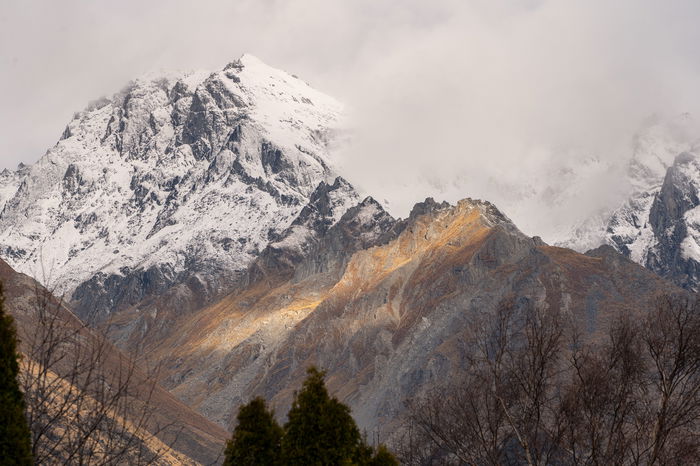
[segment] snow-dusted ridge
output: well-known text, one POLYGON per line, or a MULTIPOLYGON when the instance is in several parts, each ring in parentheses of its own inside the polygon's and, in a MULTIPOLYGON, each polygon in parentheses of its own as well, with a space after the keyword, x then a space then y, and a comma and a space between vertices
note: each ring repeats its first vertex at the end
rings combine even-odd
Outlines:
POLYGON ((626 182, 632 188, 629 197, 618 207, 597 217, 584 220, 580 229, 562 244, 582 251, 595 243, 612 245, 622 254, 681 286, 694 290, 700 285, 700 224, 698 212, 700 185, 700 133, 697 129, 697 123, 691 115, 683 114, 673 119, 656 121, 639 133, 634 142, 634 152, 629 164, 626 182))
POLYGON ((91 300, 91 305, 108 309, 135 303, 151 287, 166 287, 186 274, 233 276, 243 270, 254 256, 265 247, 274 232, 286 229, 319 183, 336 178, 328 146, 339 120, 343 106, 290 74, 270 67, 251 55, 245 55, 219 71, 153 75, 137 79, 113 97, 94 102, 70 121, 61 139, 35 165, 0 175, 0 203, 6 205, 0 216, 0 253, 13 267, 74 298, 77 288, 89 282, 89 294, 102 293, 102 299, 91 300), (110 293, 130 281, 136 281, 124 295, 116 296, 110 293))
POLYGON ((579 224, 569 231, 562 233, 555 243, 583 252, 596 247, 601 244, 610 244, 638 263, 643 264, 652 239, 648 219, 653 201, 660 190, 667 171, 673 164, 675 157, 682 152, 691 151, 696 144, 698 133, 694 118, 688 114, 683 114, 671 119, 653 119, 636 134, 632 143, 632 153, 626 164, 626 171, 620 174, 619 184, 627 189, 626 198, 618 205, 612 205, 607 209, 589 217, 579 219, 579 224))

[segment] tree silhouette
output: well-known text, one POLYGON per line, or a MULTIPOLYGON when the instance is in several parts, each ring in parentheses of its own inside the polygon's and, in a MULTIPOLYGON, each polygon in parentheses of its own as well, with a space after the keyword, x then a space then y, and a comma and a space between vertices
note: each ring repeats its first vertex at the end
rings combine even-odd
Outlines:
POLYGON ((324 383, 324 373, 311 366, 307 371, 308 375, 300 392, 296 393, 285 427, 285 433, 282 443, 283 456, 285 464, 294 465, 335 465, 350 464, 357 457, 361 438, 360 433, 350 413, 350 409, 335 398, 330 398, 324 383))
POLYGON ((329 395, 324 383, 324 372, 311 367, 300 391, 296 393, 283 431, 276 422, 273 412, 268 410, 263 399, 259 397, 239 409, 238 424, 227 446, 224 466, 241 465, 303 465, 307 466, 344 465, 373 466, 399 466, 396 458, 381 444, 376 451, 363 440, 348 407, 329 395))
POLYGON ((25 416, 25 403, 18 381, 19 368, 16 331, 12 316, 6 313, 4 307, 4 299, 0 285, 0 457, 6 465, 32 465, 30 433, 25 416))
POLYGON ((274 418, 274 413, 268 410, 264 401, 261 397, 257 397, 247 404, 241 407, 237 416, 238 424, 234 431, 232 439, 228 442, 225 454, 224 466, 244 465, 275 465, 280 463, 280 444, 283 431, 274 418))

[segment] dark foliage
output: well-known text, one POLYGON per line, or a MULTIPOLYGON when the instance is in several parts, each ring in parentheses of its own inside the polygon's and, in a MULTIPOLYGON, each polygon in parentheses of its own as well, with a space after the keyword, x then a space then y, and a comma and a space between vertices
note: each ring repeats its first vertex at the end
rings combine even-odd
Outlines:
POLYGON ((360 433, 350 413, 350 409, 336 399, 329 396, 324 383, 324 373, 310 367, 307 377, 300 392, 296 393, 285 427, 285 434, 282 442, 284 463, 291 465, 335 465, 350 464, 358 458, 361 439, 360 433))
POLYGON ((368 466, 398 466, 398 462, 393 454, 383 445, 379 445, 376 452, 373 457, 370 458, 367 463, 368 466))
POLYGON ((25 416, 25 403, 18 381, 20 356, 17 350, 17 338, 13 318, 5 312, 1 286, 0 289, 0 454, 3 464, 10 465, 32 465, 30 433, 25 416))
POLYGON ((274 418, 274 413, 268 410, 264 400, 258 397, 240 408, 237 418, 238 424, 234 431, 232 439, 228 442, 225 454, 224 466, 234 466, 275 465, 280 464, 280 444, 283 431, 274 418))
POLYGON ((238 424, 227 447, 225 465, 269 465, 282 464, 287 465, 322 466, 329 465, 388 466, 399 465, 394 456, 382 445, 375 450, 363 440, 348 407, 328 394, 324 381, 324 373, 311 366, 300 392, 296 393, 283 431, 279 428, 271 412, 267 410, 264 400, 257 398, 239 409, 238 424))

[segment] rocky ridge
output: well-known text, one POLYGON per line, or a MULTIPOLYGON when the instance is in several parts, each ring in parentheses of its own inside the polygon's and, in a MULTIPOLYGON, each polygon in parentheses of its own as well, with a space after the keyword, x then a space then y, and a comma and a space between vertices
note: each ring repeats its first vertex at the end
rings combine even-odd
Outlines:
POLYGON ((267 245, 270 239, 289 226, 320 182, 335 179, 328 147, 340 114, 341 105, 290 74, 270 67, 248 54, 219 71, 150 76, 135 81, 111 98, 98 100, 74 116, 59 141, 36 164, 0 175, 0 253, 14 268, 35 277, 71 300, 82 319, 95 312, 102 316, 176 289, 183 302, 205 300, 225 289, 267 245))
POLYGON ((694 209, 698 206, 698 191, 700 187, 700 176, 698 156, 698 141, 691 137, 693 121, 689 115, 685 115, 668 124, 653 126, 637 143, 638 150, 630 165, 630 178, 633 184, 634 191, 630 198, 608 217, 601 242, 609 244, 625 256, 683 287, 697 292, 700 282, 700 268, 699 223, 694 209))
POLYGON ((463 342, 467 339, 470 320, 493 311, 500 301, 514 297, 556 308, 575 317, 591 335, 603 329, 616 313, 649 308, 655 294, 673 289, 670 284, 606 246, 585 256, 570 250, 548 246, 537 238, 528 238, 494 206, 486 202, 466 199, 454 206, 429 199, 417 205, 407 220, 393 220, 368 198, 313 240, 308 256, 275 269, 266 258, 263 279, 252 280, 226 298, 180 321, 178 333, 153 345, 152 352, 162 363, 167 376, 163 383, 177 396, 223 426, 231 423, 237 406, 252 396, 261 395, 272 401, 278 412, 285 412, 295 387, 303 379, 305 368, 313 363, 327 370, 330 390, 351 406, 362 428, 385 435, 392 431, 403 411, 403 401, 457 376, 465 367, 463 342))

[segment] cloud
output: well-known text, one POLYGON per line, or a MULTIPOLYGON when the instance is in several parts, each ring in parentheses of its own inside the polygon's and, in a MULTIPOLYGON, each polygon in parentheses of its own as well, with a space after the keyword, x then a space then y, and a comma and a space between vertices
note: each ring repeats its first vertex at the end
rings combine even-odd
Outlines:
POLYGON ((548 235, 577 217, 603 209, 625 195, 619 181, 634 133, 651 114, 672 115, 687 111, 699 114, 700 98, 698 91, 700 29, 696 27, 700 4, 694 1, 661 2, 650 0, 587 1, 555 0, 374 0, 334 1, 320 0, 154 1, 10 0, 0 10, 0 166, 35 161, 58 137, 71 115, 97 96, 114 93, 131 78, 159 68, 218 68, 246 51, 298 75, 348 104, 348 121, 354 144, 343 149, 343 171, 367 192, 389 200, 395 212, 403 216, 412 203, 434 193, 451 199, 468 196, 492 199, 529 232, 545 230, 548 235))
POLYGON ((673 3, 675 8, 645 1, 597 2, 547 1, 514 8, 501 3, 489 9, 476 2, 459 4, 441 24, 403 35, 399 44, 362 57, 370 73, 354 76, 353 95, 346 99, 354 106, 355 145, 346 151, 347 169, 353 179, 364 180, 367 191, 385 196, 402 216, 414 202, 432 192, 452 200, 467 196, 486 198, 500 206, 528 233, 541 234, 551 241, 562 239, 582 220, 618 204, 629 192, 624 176, 635 133, 652 114, 668 117, 687 111, 698 114, 700 95, 695 88, 698 76, 698 33, 690 18, 697 17, 697 5, 673 3))

